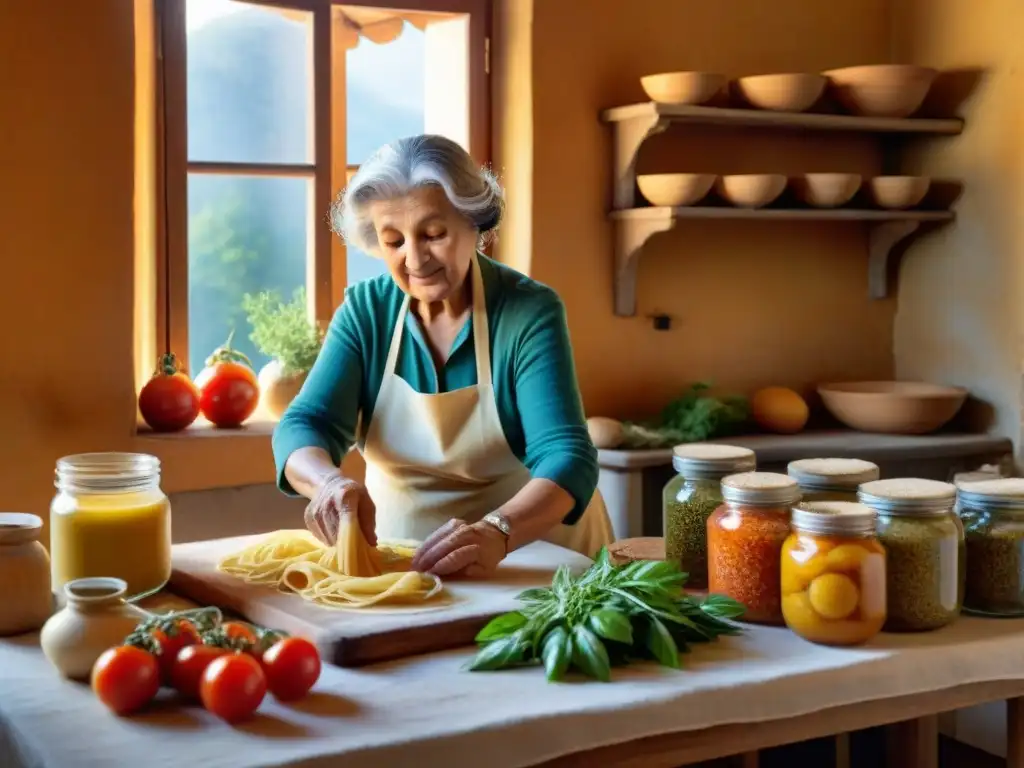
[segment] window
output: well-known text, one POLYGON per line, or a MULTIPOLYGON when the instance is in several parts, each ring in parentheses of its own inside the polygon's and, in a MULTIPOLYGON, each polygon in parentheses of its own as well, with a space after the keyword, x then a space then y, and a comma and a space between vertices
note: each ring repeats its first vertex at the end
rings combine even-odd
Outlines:
POLYGON ((362 2, 333 3, 328 0, 157 0, 160 18, 163 215, 161 222, 163 253, 158 289, 161 299, 160 342, 198 373, 210 353, 233 333, 232 345, 248 355, 257 369, 269 361, 253 344, 243 306, 244 295, 270 290, 286 300, 304 291, 311 315, 325 325, 349 284, 379 273, 383 265, 368 255, 346 247, 330 232, 326 216, 330 202, 372 150, 389 140, 425 131, 445 134, 465 145, 480 162, 488 160, 486 0, 403 0, 409 10, 382 9, 362 2))

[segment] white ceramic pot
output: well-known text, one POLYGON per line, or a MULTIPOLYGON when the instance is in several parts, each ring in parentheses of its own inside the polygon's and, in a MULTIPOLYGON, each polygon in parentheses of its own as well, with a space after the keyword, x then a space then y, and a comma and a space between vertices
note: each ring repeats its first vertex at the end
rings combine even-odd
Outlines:
POLYGON ((272 360, 260 370, 258 377, 261 405, 264 410, 275 419, 279 419, 300 390, 307 376, 307 372, 291 374, 285 374, 282 364, 276 360, 272 360))
POLYGON ((39 540, 43 524, 42 519, 36 515, 19 513, 0 513, 0 636, 19 634, 39 630, 50 616, 53 610, 49 555, 39 540))
POLYGON ((152 615, 124 601, 127 588, 126 581, 117 578, 96 577, 71 580, 64 587, 66 606, 49 619, 43 627, 40 638, 41 647, 48 660, 66 677, 77 680, 88 680, 95 661, 107 649, 121 644, 136 626, 152 615))

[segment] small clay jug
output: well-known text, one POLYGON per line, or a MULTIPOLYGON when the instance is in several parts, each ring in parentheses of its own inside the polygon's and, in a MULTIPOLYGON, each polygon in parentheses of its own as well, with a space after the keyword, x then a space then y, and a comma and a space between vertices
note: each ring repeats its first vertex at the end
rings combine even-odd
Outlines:
POLYGON ((36 515, 20 513, 0 513, 0 636, 19 634, 39 630, 51 615, 53 610, 48 553, 39 540, 43 524, 42 519, 36 515))
POLYGON ((64 584, 65 607, 50 618, 43 627, 39 641, 45 655, 64 677, 76 680, 88 680, 95 661, 107 649, 121 644, 137 625, 152 615, 126 602, 127 583, 121 579, 105 577, 75 579, 64 584))

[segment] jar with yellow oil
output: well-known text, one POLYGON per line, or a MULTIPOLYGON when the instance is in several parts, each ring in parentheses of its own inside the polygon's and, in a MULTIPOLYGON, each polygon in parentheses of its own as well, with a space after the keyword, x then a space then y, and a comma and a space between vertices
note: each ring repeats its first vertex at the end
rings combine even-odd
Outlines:
POLYGON ((787 472, 800 486, 804 502, 828 501, 858 501, 857 492, 861 484, 879 479, 880 473, 879 467, 871 462, 854 458, 809 458, 789 462, 787 472))
POLYGON ((783 546, 781 562, 782 611, 787 627, 808 641, 824 645, 847 646, 863 644, 880 632, 886 620, 886 554, 875 533, 876 515, 873 509, 857 502, 835 501, 805 502, 792 510, 790 535, 783 546))
POLYGON ((64 457, 57 462, 55 483, 57 492, 51 503, 50 546, 52 589, 59 593, 67 582, 81 578, 110 577, 124 580, 127 584, 126 599, 136 600, 157 592, 169 581, 171 570, 171 506, 160 486, 160 461, 151 455, 127 453, 90 453, 64 457))

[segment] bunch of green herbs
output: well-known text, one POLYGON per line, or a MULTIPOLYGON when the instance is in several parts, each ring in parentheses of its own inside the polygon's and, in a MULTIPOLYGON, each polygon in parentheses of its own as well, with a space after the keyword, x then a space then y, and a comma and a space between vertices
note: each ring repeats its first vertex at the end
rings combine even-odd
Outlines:
POLYGON ((256 294, 245 294, 241 303, 253 330, 249 337, 261 352, 279 361, 285 374, 306 373, 311 369, 319 353, 323 340, 323 335, 318 326, 309 320, 306 292, 301 286, 294 293, 291 301, 285 304, 276 292, 269 291, 256 294))
POLYGON ((558 681, 572 668, 600 681, 610 681, 612 668, 637 660, 652 660, 671 668, 680 668, 680 654, 688 651, 690 644, 713 641, 720 636, 738 634, 742 630, 728 620, 742 616, 745 606, 727 597, 712 595, 702 599, 683 592, 686 576, 675 563, 664 561, 640 561, 618 566, 611 563, 606 549, 602 549, 593 565, 575 578, 565 565, 557 570, 551 587, 528 589, 517 597, 524 607, 493 619, 475 638, 482 646, 468 668, 473 671, 488 671, 527 665, 544 665, 548 681, 558 681))
POLYGON ((625 423, 625 435, 627 446, 634 448, 650 448, 713 439, 738 433, 750 418, 749 403, 745 397, 734 395, 718 397, 707 394, 712 385, 704 382, 696 382, 679 397, 667 405, 656 420, 642 424, 625 423))

